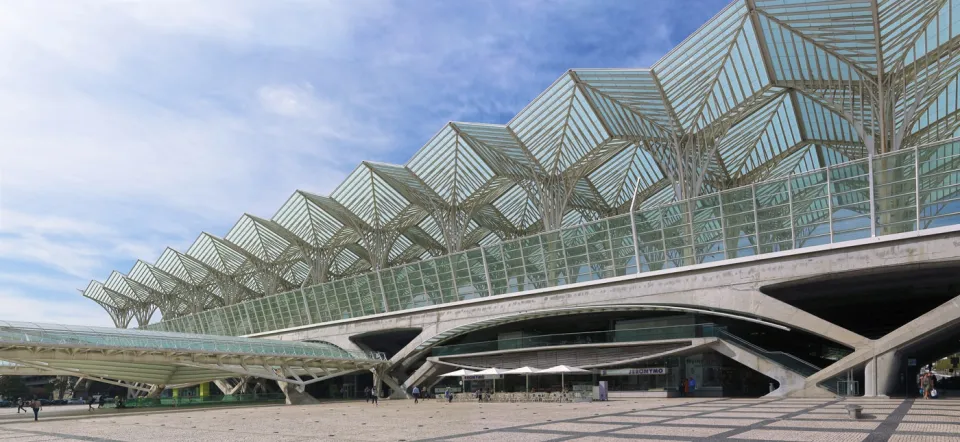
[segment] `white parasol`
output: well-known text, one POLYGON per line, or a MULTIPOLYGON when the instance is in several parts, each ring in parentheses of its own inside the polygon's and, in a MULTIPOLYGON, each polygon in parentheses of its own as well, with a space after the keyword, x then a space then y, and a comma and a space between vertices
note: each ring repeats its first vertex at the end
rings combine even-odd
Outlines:
POLYGON ((561 391, 563 391, 565 385, 564 380, 565 374, 591 374, 591 371, 575 367, 572 367, 564 365, 559 365, 554 367, 553 367, 539 371, 539 374, 561 374, 561 391))
POLYGON ((511 370, 510 370, 503 374, 514 375, 524 375, 526 378, 526 391, 529 392, 529 376, 533 374, 537 374, 541 372, 541 370, 529 366, 526 366, 511 370))

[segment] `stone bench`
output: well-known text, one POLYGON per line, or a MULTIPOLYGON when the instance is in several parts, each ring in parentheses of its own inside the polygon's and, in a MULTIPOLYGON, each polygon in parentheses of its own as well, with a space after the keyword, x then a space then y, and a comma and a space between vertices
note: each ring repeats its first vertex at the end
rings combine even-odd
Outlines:
POLYGON ((862 413, 863 407, 859 405, 846 405, 844 408, 846 409, 850 418, 855 419, 862 419, 862 413))

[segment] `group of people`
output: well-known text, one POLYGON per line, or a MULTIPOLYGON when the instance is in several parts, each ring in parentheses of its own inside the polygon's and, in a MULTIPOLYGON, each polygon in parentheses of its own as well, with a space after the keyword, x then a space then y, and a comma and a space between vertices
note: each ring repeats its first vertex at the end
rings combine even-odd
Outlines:
POLYGON ((367 386, 364 390, 364 396, 367 403, 372 403, 378 407, 378 403, 379 395, 375 388, 367 386))
POLYGON ((37 421, 39 413, 42 409, 42 403, 38 398, 34 397, 33 400, 25 400, 21 398, 17 398, 17 403, 16 401, 18 407, 17 412, 19 414, 21 410, 26 413, 28 413, 27 407, 32 409, 34 416, 34 420, 37 421))
POLYGON ((696 387, 696 383, 695 378, 691 377, 689 378, 682 378, 678 385, 678 391, 680 396, 683 397, 691 396, 694 391, 696 387))

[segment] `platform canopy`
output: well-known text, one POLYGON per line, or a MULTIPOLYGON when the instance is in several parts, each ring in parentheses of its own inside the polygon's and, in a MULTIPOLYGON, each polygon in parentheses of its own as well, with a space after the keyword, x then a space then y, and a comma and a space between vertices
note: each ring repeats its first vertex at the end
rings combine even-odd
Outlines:
MULTIPOLYGON (((244 318, 270 317, 280 329, 290 323, 315 323, 390 311, 390 296, 409 285, 405 277, 370 273, 443 255, 453 255, 481 246, 561 228, 652 207, 952 138, 960 131, 960 56, 960 8, 945 0, 735 0, 651 67, 622 69, 574 69, 564 73, 505 124, 446 122, 404 165, 363 161, 328 196, 297 189, 272 216, 243 215, 224 236, 203 232, 185 252, 167 248, 160 257, 145 257, 130 269, 90 283, 81 293, 105 308, 118 327, 147 326, 158 309, 166 322, 248 302, 237 310, 244 318), (290 319, 297 314, 271 296, 308 286, 321 296, 323 316, 290 319), (371 279, 345 280, 371 274, 371 279)), ((195 330, 217 333, 216 325, 201 321, 195 330)), ((173 324, 170 330, 187 330, 187 321, 173 324)))
POLYGON ((225 378, 251 376, 286 382, 301 386, 348 372, 373 369, 387 361, 382 353, 348 351, 328 343, 200 335, 111 328, 0 321, 0 374, 23 375, 43 374, 75 376, 133 388, 147 389, 142 384, 173 386, 185 385, 225 378))

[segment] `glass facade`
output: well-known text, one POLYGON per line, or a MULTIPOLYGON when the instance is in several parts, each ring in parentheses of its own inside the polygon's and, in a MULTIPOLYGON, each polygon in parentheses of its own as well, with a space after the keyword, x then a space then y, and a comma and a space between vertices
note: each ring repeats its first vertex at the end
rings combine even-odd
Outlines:
POLYGON ((866 238, 928 229, 960 223, 960 141, 951 141, 862 160, 849 162, 657 207, 526 237, 252 300, 152 324, 147 329, 222 335, 246 335, 325 322, 551 287, 866 238))

